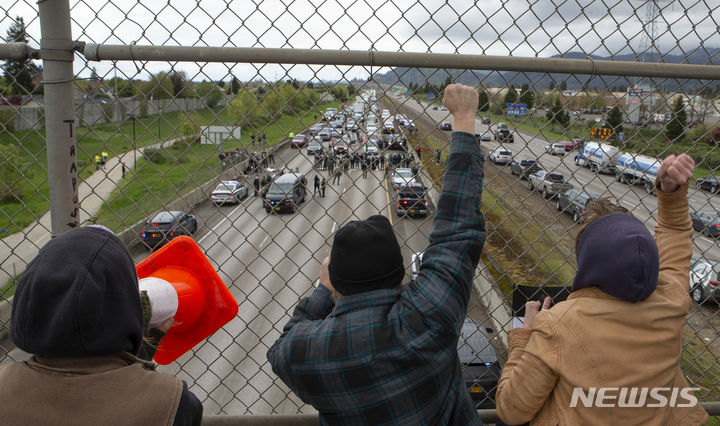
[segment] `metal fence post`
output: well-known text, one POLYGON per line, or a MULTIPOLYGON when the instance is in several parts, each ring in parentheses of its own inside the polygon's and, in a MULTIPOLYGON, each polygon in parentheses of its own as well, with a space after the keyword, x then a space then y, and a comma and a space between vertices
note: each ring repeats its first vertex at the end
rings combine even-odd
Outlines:
POLYGON ((69 5, 69 0, 48 0, 38 2, 41 31, 41 54, 43 62, 43 80, 45 100, 45 119, 51 218, 51 236, 56 236, 79 225, 78 175, 73 94, 73 46, 69 5))

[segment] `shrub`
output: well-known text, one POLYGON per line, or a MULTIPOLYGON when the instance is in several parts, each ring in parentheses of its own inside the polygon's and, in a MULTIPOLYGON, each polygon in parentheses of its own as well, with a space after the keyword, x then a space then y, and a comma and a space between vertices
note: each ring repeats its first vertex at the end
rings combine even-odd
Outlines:
POLYGON ((166 164, 171 163, 170 157, 169 159, 164 149, 159 148, 149 147, 143 149, 143 154, 147 160, 153 163, 158 164, 166 164))

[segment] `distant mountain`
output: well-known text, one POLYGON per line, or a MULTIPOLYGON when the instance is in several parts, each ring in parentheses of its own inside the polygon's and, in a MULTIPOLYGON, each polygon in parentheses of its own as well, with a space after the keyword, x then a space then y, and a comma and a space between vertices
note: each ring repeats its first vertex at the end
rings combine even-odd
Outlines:
MULTIPOLYGON (((453 81, 464 84, 473 85, 481 84, 488 87, 502 87, 512 84, 518 87, 524 84, 528 84, 538 88, 549 87, 554 80, 556 85, 565 80, 568 90, 577 90, 584 86, 591 88, 610 87, 614 86, 625 87, 630 82, 625 78, 612 76, 594 77, 588 82, 589 75, 581 75, 529 73, 485 71, 452 70, 421 68, 396 67, 384 74, 375 74, 374 79, 377 83, 389 85, 400 84, 407 85, 411 83, 423 84, 427 81, 433 84, 443 83, 449 75, 453 81)), ((688 55, 676 54, 666 54, 662 58, 657 54, 649 54, 642 58, 643 62, 653 62, 720 65, 720 48, 707 48, 703 50, 698 49, 688 55)), ((691 91, 705 84, 698 81, 690 81, 662 79, 651 81, 653 85, 664 91, 675 91, 681 83, 685 91, 691 91)), ((606 57, 594 55, 588 55, 594 60, 639 61, 635 54, 620 54, 613 57, 606 57)), ((584 59, 589 56, 581 52, 569 52, 563 55, 556 55, 551 58, 584 59)))

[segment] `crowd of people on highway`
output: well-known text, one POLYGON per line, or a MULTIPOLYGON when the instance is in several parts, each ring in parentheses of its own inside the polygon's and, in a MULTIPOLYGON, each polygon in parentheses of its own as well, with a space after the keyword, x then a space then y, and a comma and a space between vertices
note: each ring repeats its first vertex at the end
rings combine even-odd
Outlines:
MULTIPOLYGON (((310 295, 299 300, 289 320, 266 354, 273 371, 301 400, 318 410, 321 424, 425 424, 482 425, 465 385, 456 347, 473 287, 473 279, 487 235, 482 209, 484 155, 474 129, 479 100, 476 89, 453 83, 446 87, 443 101, 455 121, 434 223, 417 277, 404 285, 405 263, 389 218, 378 214, 341 225, 332 237, 332 246, 319 271, 319 283, 310 295)), ((578 233, 575 248, 578 267, 569 299, 553 306, 550 300, 527 302, 523 326, 508 332, 508 356, 495 396, 500 424, 703 424, 707 418, 680 369, 682 328, 691 304, 687 291, 692 229, 688 211, 687 183, 695 166, 690 156, 667 156, 657 174, 658 216, 654 239, 644 224, 623 208, 603 199, 593 202, 578 233), (572 401, 578 389, 681 389, 685 404, 658 404, 612 405, 605 397, 600 404, 572 401)), ((149 356, 171 324, 150 328, 146 314, 154 308, 143 301, 132 257, 118 237, 106 228, 94 226, 66 232, 47 243, 19 280, 13 302, 10 336, 17 347, 32 355, 29 360, 0 365, 0 420, 7 425, 66 423, 77 424, 200 425, 203 407, 184 381, 157 371, 149 356)), ((325 176, 313 177, 313 192, 324 194, 325 176)), ((256 175, 253 182, 256 196, 268 178, 256 175)), ((268 154, 256 158, 251 173, 267 160, 268 154)), ((339 177, 345 167, 336 165, 328 174, 339 177)))

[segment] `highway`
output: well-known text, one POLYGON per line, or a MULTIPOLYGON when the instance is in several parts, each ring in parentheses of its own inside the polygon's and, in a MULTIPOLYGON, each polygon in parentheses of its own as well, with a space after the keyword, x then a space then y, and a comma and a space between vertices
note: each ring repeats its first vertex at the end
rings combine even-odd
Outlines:
MULTIPOLYGON (((629 210, 652 230, 656 224, 657 200, 654 195, 647 194, 643 186, 629 186, 616 181, 614 175, 595 173, 584 167, 579 167, 574 164, 575 151, 562 156, 556 156, 545 153, 545 148, 550 142, 541 135, 518 131, 508 124, 515 137, 515 143, 482 142, 489 152, 498 147, 502 146, 512 152, 514 158, 536 158, 542 167, 547 170, 560 172, 566 176, 574 186, 599 195, 612 197, 629 210)), ((452 118, 447 111, 433 110, 429 103, 424 102, 420 105, 413 99, 401 96, 394 99, 402 104, 401 108, 413 120, 426 118, 438 123, 445 121, 452 122, 452 118)), ((710 210, 720 211, 720 197, 711 194, 691 186, 689 190, 690 211, 710 210)), ((693 251, 695 256, 701 256, 711 259, 720 260, 720 249, 717 242, 696 232, 693 237, 693 251)), ((476 122, 476 132, 480 134, 488 131, 492 136, 496 123, 484 126, 478 118, 476 122)), ((517 179, 518 193, 529 193, 526 181, 517 179)))
MULTIPOLYGON (((333 185, 327 171, 321 172, 327 179, 326 197, 312 196, 314 175, 313 162, 304 149, 283 148, 276 157, 276 163, 270 167, 285 167, 306 174, 309 192, 307 199, 294 214, 266 214, 259 197, 251 195, 237 206, 216 206, 208 200, 192 210, 199 220, 199 229, 195 239, 218 271, 239 304, 238 316, 204 342, 173 363, 159 369, 187 381, 191 389, 203 402, 206 414, 281 414, 310 413, 315 410, 301 402, 273 373, 266 359, 266 351, 279 335, 299 299, 310 294, 317 280, 321 262, 329 253, 334 232, 345 223, 379 213, 390 217, 402 249, 408 280, 412 253, 424 250, 432 227, 432 213, 426 218, 398 218, 395 211, 395 194, 391 187, 388 193, 383 170, 369 170, 367 179, 362 179, 360 170, 350 170, 342 176, 339 185, 333 185)), ((487 314, 474 297, 470 305, 470 316, 481 325, 487 321, 487 314)), ((135 251, 135 261, 142 260, 148 253, 135 251)), ((361 148, 358 143, 350 146, 350 153, 361 148)), ((253 176, 248 176, 247 184, 251 189, 253 176)))

